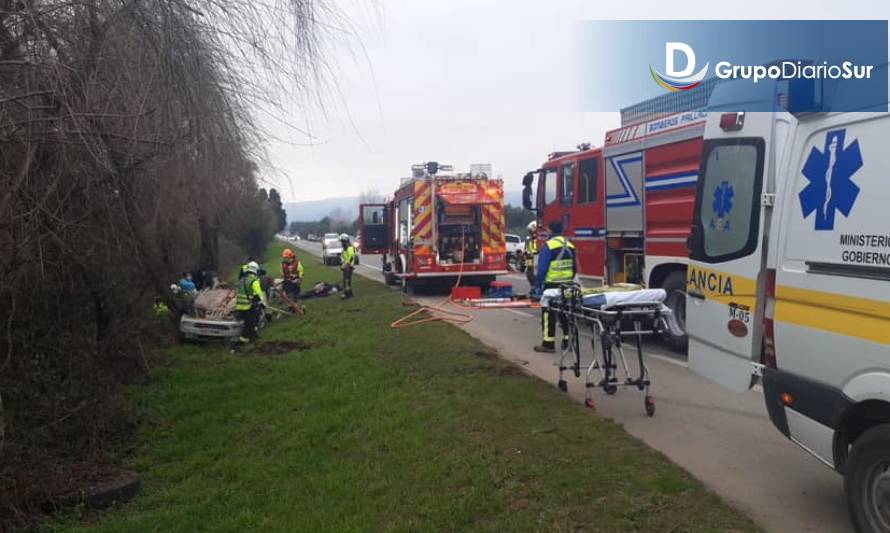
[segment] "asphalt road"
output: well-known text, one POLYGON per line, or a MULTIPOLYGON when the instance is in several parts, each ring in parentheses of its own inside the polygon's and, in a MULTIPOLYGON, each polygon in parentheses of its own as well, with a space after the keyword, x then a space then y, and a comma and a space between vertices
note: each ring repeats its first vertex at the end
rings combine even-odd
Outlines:
MULTIPOLYGON (((649 343, 646 349, 657 411, 652 419, 644 414, 642 394, 632 389, 621 390, 614 396, 607 396, 600 390, 595 390, 596 412, 622 424, 626 430, 686 469, 725 500, 751 517, 767 530, 779 532, 823 531, 840 532, 852 530, 846 511, 842 478, 781 435, 768 420, 761 389, 757 388, 742 394, 730 392, 689 371, 684 360, 657 343, 649 343)), ((555 385, 557 380, 556 355, 534 353, 531 348, 540 341, 539 314, 529 309, 470 310, 475 319, 461 327, 530 373, 555 385)), ((362 256, 357 273, 382 282, 380 256, 362 256)), ((570 395, 580 401, 584 398, 583 379, 567 374, 570 395)), ((511 274, 501 278, 512 282, 517 293, 528 291, 524 275, 511 274)), ((442 301, 441 295, 415 297, 422 303, 430 305, 442 301)), ((302 242, 298 246, 320 256, 320 244, 302 242)))

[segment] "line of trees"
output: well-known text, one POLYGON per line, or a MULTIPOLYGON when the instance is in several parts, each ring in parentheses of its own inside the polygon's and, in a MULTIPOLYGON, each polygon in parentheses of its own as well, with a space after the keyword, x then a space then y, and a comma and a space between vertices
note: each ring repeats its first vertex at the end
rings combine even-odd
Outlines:
MULTIPOLYGON (((299 235, 304 237, 310 235, 320 236, 328 232, 343 233, 357 236, 359 224, 358 218, 346 215, 342 209, 336 208, 328 215, 317 221, 293 221, 287 227, 287 232, 292 235, 299 235)), ((527 232, 527 224, 535 219, 535 212, 507 204, 505 208, 505 221, 507 232, 519 235, 524 238, 527 232)), ((384 197, 375 191, 366 191, 359 197, 359 204, 381 203, 384 197)))
POLYGON ((270 95, 308 94, 326 75, 320 54, 326 30, 337 22, 337 13, 322 0, 0 0, 0 280, 0 497, 0 520, 16 520, 47 496, 38 480, 54 468, 47 456, 98 457, 125 419, 120 393, 122 385, 135 374, 148 371, 157 322, 150 317, 156 297, 176 307, 168 288, 178 272, 194 267, 218 271, 231 258, 260 254, 273 234, 286 225, 279 193, 258 188, 263 135, 251 112, 278 104, 270 95))
MULTIPOLYGON (((290 235, 298 235, 302 236, 315 235, 320 237, 326 233, 346 233, 353 236, 357 235, 359 226, 358 215, 350 214, 338 207, 333 209, 329 214, 316 221, 293 221, 287 226, 287 230, 290 235)), ((380 203, 384 202, 384 197, 377 189, 369 189, 361 192, 357 200, 357 205, 380 203)))

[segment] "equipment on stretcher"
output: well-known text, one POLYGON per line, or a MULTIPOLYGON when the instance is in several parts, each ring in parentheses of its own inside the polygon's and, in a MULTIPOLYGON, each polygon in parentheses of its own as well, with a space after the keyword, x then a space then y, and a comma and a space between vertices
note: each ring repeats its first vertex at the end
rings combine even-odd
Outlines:
POLYGON ((644 408, 648 417, 655 414, 655 402, 649 392, 651 380, 642 349, 642 337, 653 335, 663 336, 671 326, 671 311, 663 304, 667 293, 662 289, 621 290, 616 291, 610 288, 592 293, 573 283, 560 288, 544 290, 541 301, 542 305, 550 308, 560 315, 558 323, 567 330, 562 333, 567 342, 563 342, 559 363, 559 375, 558 386, 561 391, 567 391, 567 384, 564 378, 564 372, 571 369, 577 378, 581 376, 581 330, 585 325, 590 329, 593 358, 585 373, 585 404, 592 409, 595 405, 592 395, 593 388, 601 388, 609 395, 615 394, 620 387, 635 388, 644 393, 644 408), (632 373, 627 363, 623 348, 626 337, 634 338, 637 356, 638 372, 632 373), (601 357, 597 358, 597 338, 600 345, 601 357))

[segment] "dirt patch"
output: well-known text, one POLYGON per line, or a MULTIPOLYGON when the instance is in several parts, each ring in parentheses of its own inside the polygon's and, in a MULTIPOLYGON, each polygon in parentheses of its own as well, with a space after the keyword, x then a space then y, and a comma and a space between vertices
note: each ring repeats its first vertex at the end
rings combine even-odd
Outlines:
POLYGON ((262 355, 277 355, 295 351, 304 351, 310 349, 312 345, 302 341, 268 341, 256 345, 254 349, 255 353, 262 355))
POLYGON ((0 531, 20 529, 27 529, 37 523, 42 513, 52 512, 81 505, 91 509, 99 509, 130 500, 136 496, 141 487, 141 478, 137 473, 113 465, 97 462, 68 460, 57 454, 43 453, 20 458, 19 462, 0 468, 0 525, 0 531))
POLYGON ((489 366, 489 371, 499 376, 516 376, 523 375, 523 372, 518 367, 514 365, 509 363, 504 364, 496 365, 489 366))
POLYGON ((137 495, 141 487, 141 478, 136 472, 112 467, 103 467, 96 478, 87 481, 86 485, 75 490, 69 489, 46 503, 47 510, 55 510, 59 508, 69 508, 79 505, 83 505, 93 509, 102 509, 117 503, 127 502, 137 495))
POLYGON ((473 352, 475 356, 478 356, 488 360, 495 360, 499 359, 498 353, 493 351, 487 350, 478 350, 473 352))

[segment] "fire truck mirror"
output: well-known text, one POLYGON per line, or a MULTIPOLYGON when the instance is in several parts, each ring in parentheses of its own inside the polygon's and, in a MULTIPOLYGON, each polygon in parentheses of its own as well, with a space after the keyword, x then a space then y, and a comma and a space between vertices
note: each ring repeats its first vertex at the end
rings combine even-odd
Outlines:
POLYGON ((524 176, 523 181, 523 196, 522 200, 523 204, 523 208, 526 210, 533 210, 532 203, 532 186, 534 179, 533 173, 529 172, 524 176))

